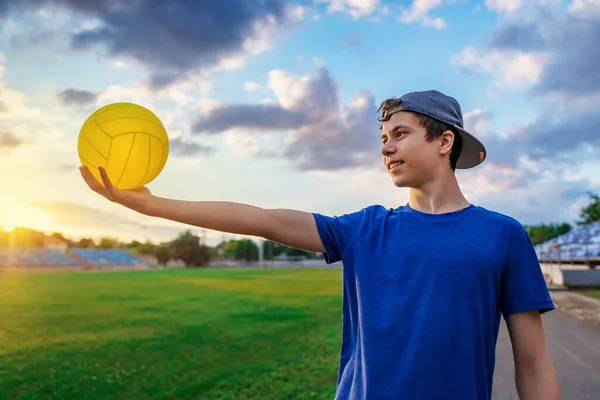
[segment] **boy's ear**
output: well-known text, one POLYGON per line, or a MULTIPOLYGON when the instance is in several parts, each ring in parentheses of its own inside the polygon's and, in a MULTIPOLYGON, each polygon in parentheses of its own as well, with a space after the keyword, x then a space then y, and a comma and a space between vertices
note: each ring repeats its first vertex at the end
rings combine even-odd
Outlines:
POLYGON ((442 133, 442 134, 439 139, 440 141, 440 153, 445 155, 450 153, 452 149, 454 141, 454 134, 451 130, 447 130, 442 133))

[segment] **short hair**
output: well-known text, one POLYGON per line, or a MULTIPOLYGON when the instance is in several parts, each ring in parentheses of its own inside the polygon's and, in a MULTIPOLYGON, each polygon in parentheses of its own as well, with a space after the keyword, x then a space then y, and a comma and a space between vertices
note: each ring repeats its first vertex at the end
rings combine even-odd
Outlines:
MULTIPOLYGON (((406 110, 406 112, 410 112, 417 117, 420 125, 426 130, 425 139, 428 141, 432 141, 441 136, 443 132, 450 130, 454 135, 454 140, 449 159, 452 170, 456 170, 456 165, 461 152, 463 141, 461 135, 454 127, 423 114, 414 111, 406 110)), ((401 100, 396 98, 390 98, 383 101, 378 109, 382 114, 378 118, 379 123, 380 121, 379 129, 382 129, 383 123, 389 120, 394 113, 400 111, 404 111, 401 107, 401 100)))

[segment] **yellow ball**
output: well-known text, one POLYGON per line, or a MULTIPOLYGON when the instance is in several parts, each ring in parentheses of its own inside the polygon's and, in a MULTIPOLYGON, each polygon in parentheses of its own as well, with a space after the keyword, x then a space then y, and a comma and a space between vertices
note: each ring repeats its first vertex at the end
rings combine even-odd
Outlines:
POLYGON ((159 118, 149 110, 139 105, 130 103, 115 103, 101 107, 89 116, 84 123, 80 131, 77 145, 79 157, 82 164, 88 166, 95 177, 101 181, 97 167, 101 166, 105 168, 110 179, 114 186, 120 189, 132 189, 145 185, 155 179, 165 166, 169 152, 169 144, 167 132, 159 118))

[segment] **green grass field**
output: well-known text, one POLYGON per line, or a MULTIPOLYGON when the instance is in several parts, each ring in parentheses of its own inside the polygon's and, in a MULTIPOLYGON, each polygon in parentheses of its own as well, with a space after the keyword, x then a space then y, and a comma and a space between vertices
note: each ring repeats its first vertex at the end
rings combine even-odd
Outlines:
POLYGON ((590 289, 586 290, 582 290, 581 293, 587 296, 597 298, 595 299, 600 299, 600 289, 590 289))
POLYGON ((0 399, 129 399, 332 399, 335 393, 341 329, 341 269, 294 269, 186 269, 182 270, 37 274, 0 274, 0 399))

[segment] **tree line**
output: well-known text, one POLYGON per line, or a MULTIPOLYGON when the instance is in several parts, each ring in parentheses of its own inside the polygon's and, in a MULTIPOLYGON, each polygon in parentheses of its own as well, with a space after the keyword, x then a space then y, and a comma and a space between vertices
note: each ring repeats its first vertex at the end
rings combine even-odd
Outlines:
MULTIPOLYGON (((570 224, 565 222, 560 223, 553 223, 534 225, 525 225, 529 235, 534 245, 542 243, 569 232, 575 227, 570 224)), ((576 226, 581 226, 600 221, 600 195, 588 191, 589 203, 580 210, 579 215, 579 220, 575 222, 576 226)))
MULTIPOLYGON (((112 249, 124 250, 140 256, 154 256, 159 264, 165 265, 170 261, 181 261, 187 266, 195 266, 206 265, 209 261, 217 259, 253 262, 259 260, 259 247, 253 240, 249 239, 232 240, 224 241, 215 246, 210 246, 203 244, 201 238, 188 230, 180 233, 177 237, 170 241, 155 243, 151 241, 142 242, 135 240, 126 242, 110 237, 100 237, 99 239, 83 238, 76 240, 71 239, 58 232, 48 234, 30 228, 16 227, 11 233, 0 229, 0 246, 27 247, 43 248, 48 239, 55 239, 65 244, 69 248, 112 249)), ((295 258, 314 259, 322 256, 319 254, 300 250, 270 241, 262 241, 263 260, 271 260, 283 255, 289 258, 295 258)))
MULTIPOLYGON (((259 261, 259 249, 256 243, 249 239, 234 240, 224 241, 213 247, 203 244, 200 237, 188 230, 181 233, 173 240, 159 243, 133 241, 123 242, 111 237, 102 237, 96 240, 89 238, 82 238, 78 240, 69 239, 59 232, 55 232, 49 235, 33 229, 17 227, 11 232, 0 231, 0 246, 33 247, 43 247, 48 237, 60 240, 70 248, 118 249, 129 251, 140 256, 154 256, 160 264, 165 264, 172 260, 179 260, 189 266, 206 265, 210 260, 218 259, 244 261, 259 261)), ((542 243, 568 232, 573 228, 570 223, 563 222, 525 226, 534 245, 542 243)), ((305 251, 293 248, 271 241, 263 241, 263 260, 272 260, 282 255, 292 258, 306 258, 310 259, 321 258, 320 254, 305 251)), ((589 204, 581 209, 576 225, 584 225, 600 221, 600 196, 589 191, 589 204)))

